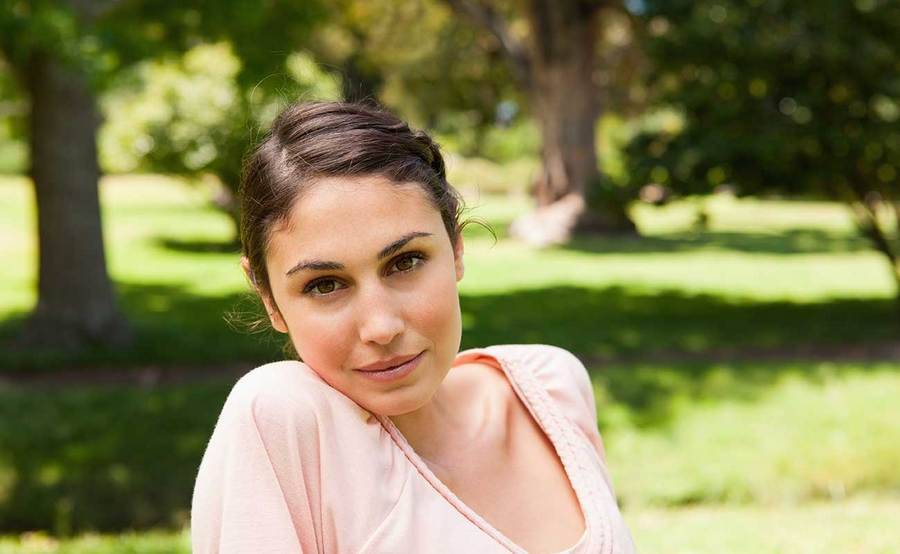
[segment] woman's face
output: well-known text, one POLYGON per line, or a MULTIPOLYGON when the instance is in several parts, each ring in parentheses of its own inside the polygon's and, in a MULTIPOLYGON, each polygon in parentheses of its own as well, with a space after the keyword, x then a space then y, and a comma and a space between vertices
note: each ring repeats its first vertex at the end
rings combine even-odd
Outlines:
POLYGON ((454 250, 439 212, 432 206, 421 186, 413 183, 398 184, 377 176, 321 179, 311 186, 293 206, 287 223, 273 228, 266 261, 274 303, 264 298, 274 328, 288 333, 298 354, 322 379, 371 412, 389 416, 410 413, 428 403, 448 372, 461 344, 461 319, 457 283, 463 276, 462 238, 454 250), (414 370, 401 378, 388 381, 375 380, 357 368, 422 353, 414 370))

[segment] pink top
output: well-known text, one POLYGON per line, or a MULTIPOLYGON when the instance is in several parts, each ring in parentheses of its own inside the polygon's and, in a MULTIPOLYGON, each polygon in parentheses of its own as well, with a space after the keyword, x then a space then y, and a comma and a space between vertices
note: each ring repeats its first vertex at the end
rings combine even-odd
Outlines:
MULTIPOLYGON (((326 383, 308 366, 298 361, 281 361, 258 367, 241 378, 229 394, 201 462, 193 496, 191 533, 193 553, 295 553, 526 552, 467 506, 437 478, 387 417, 372 414, 326 383)), ((587 526, 584 535, 564 553, 634 553, 633 541, 618 509, 605 463, 602 442, 597 428, 594 394, 587 371, 576 357, 564 349, 547 345, 500 345, 460 351, 453 365, 478 361, 503 371, 516 393, 553 444, 578 499, 587 526)))

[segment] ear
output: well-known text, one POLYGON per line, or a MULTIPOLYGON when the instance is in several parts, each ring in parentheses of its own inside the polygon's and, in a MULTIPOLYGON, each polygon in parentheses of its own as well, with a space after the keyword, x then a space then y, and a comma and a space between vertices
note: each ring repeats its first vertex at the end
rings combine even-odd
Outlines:
POLYGON ((456 278, 457 282, 463 279, 464 273, 464 247, 462 234, 460 232, 454 250, 454 263, 456 271, 456 278))
POLYGON ((277 331, 283 333, 287 333, 288 331, 286 324, 281 314, 270 295, 263 293, 258 286, 254 275, 250 267, 249 260, 243 255, 240 262, 243 270, 256 291, 257 295, 261 298, 273 328, 277 331))

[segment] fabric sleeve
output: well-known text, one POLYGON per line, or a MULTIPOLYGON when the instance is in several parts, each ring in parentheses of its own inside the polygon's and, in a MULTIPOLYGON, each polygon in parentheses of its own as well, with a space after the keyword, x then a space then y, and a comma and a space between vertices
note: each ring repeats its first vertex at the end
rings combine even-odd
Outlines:
POLYGON ((586 367, 575 355, 560 347, 558 355, 562 357, 564 361, 562 365, 569 370, 572 383, 577 393, 580 414, 576 415, 576 422, 591 442, 604 464, 606 463, 605 449, 599 431, 597 423, 597 411, 593 385, 586 367))
POLYGON ((281 553, 314 553, 320 551, 321 533, 316 530, 320 519, 318 473, 318 436, 315 413, 308 405, 275 392, 264 390, 245 376, 235 387, 227 399, 201 462, 193 493, 191 517, 191 541, 194 554, 281 553))

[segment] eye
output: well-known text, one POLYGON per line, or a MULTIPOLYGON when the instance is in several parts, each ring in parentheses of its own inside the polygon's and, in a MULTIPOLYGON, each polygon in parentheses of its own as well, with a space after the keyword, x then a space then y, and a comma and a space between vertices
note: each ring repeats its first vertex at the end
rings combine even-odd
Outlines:
MULTIPOLYGON (((335 294, 335 292, 346 287, 337 279, 330 277, 323 277, 314 280, 305 285, 302 291, 303 294, 315 297, 326 297, 335 294)), ((412 271, 424 263, 428 258, 423 252, 410 252, 402 255, 395 259, 391 267, 396 269, 388 273, 388 275, 395 273, 407 273, 412 271)))
POLYGON ((303 294, 308 294, 314 296, 326 296, 331 294, 340 288, 337 280, 330 278, 320 278, 312 281, 305 286, 303 290, 303 294))
POLYGON ((400 256, 393 265, 398 271, 403 273, 411 271, 425 262, 426 256, 419 252, 411 252, 400 256))

